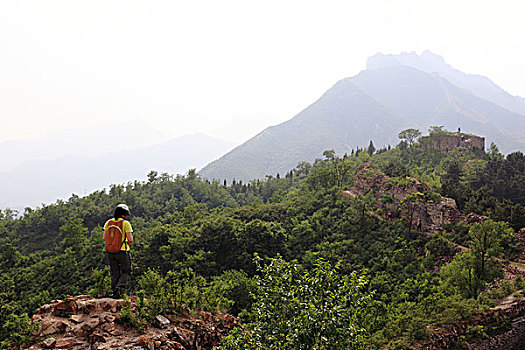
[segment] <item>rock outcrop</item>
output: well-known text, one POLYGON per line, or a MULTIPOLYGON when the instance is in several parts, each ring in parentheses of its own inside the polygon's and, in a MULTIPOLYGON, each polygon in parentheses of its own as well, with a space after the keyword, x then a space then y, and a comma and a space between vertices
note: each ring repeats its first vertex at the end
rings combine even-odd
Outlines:
MULTIPOLYGON (((32 350, 43 349, 70 349, 74 350, 89 349, 97 350, 108 349, 176 349, 180 350, 191 349, 211 349, 219 344, 221 340, 230 330, 239 325, 238 321, 235 317, 225 314, 213 314, 206 312, 197 312, 193 314, 157 316, 151 325, 146 326, 141 334, 137 329, 118 321, 120 311, 125 302, 121 299, 104 298, 97 299, 87 295, 82 295, 75 297, 69 296, 64 300, 56 300, 39 308, 32 317, 32 322, 40 322, 40 330, 34 334, 36 344, 28 348, 32 350)), ((135 296, 129 300, 132 305, 138 301, 135 296)))
MULTIPOLYGON (((391 178, 385 174, 372 168, 372 164, 366 163, 359 169, 354 178, 353 184, 347 191, 343 191, 343 196, 352 197, 356 195, 365 195, 372 189, 375 198, 377 207, 395 213, 400 209, 400 205, 407 196, 413 194, 418 193, 428 194, 432 193, 431 189, 426 185, 414 178, 409 177, 396 181, 397 178, 391 178), (385 196, 389 196, 393 198, 393 203, 384 204, 382 201, 385 196)), ((432 231, 441 229, 446 224, 455 223, 464 220, 453 199, 441 196, 435 192, 432 198, 427 198, 415 206, 414 215, 413 220, 421 219, 424 231, 432 231)))

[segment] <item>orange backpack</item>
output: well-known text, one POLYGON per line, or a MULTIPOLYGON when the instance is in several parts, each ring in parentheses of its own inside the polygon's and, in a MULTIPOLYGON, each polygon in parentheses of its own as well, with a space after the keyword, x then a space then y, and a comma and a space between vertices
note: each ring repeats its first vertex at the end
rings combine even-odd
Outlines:
POLYGON ((116 221, 110 220, 107 227, 106 232, 104 236, 105 246, 105 251, 111 253, 117 253, 121 251, 122 244, 125 239, 125 234, 123 231, 123 226, 124 220, 116 221))

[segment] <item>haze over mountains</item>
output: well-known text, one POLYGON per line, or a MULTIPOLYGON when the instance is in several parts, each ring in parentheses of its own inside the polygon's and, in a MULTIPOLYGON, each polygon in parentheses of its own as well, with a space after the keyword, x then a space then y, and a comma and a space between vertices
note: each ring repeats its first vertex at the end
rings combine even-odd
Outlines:
MULTIPOLYGON (((81 131, 88 142, 66 142, 61 145, 67 145, 63 151, 66 155, 51 159, 41 159, 46 155, 50 157, 61 153, 46 153, 55 145, 47 138, 41 143, 34 141, 10 141, 7 145, 21 145, 19 149, 12 148, 23 157, 25 149, 34 150, 40 159, 30 160, 8 171, 0 172, 0 208, 10 207, 20 209, 26 207, 33 207, 54 202, 58 199, 68 199, 72 194, 83 195, 104 188, 108 188, 110 184, 118 184, 136 180, 145 180, 148 172, 152 170, 174 174, 181 174, 192 168, 198 169, 233 148, 236 144, 201 134, 188 135, 153 144, 156 132, 146 129, 141 124, 136 127, 122 128, 122 140, 111 137, 101 137, 100 144, 96 140, 99 136, 81 131), (82 154, 81 149, 93 144, 93 149, 86 149, 82 154), (146 138, 138 142, 142 131, 146 138), (114 145, 115 141, 120 142, 126 145, 114 145), (51 145, 43 152, 43 145, 51 145), (142 144, 149 144, 145 147, 138 147, 142 144), (87 154, 96 154, 89 158, 87 154), (148 136, 154 137, 148 140, 148 136), (106 152, 102 152, 105 146, 106 152)), ((69 133, 79 136, 78 130, 73 130, 69 133)), ((108 131, 112 129, 111 125, 101 129, 108 131)), ((158 140, 161 141, 166 137, 162 135, 158 140)), ((112 135, 108 132, 100 136, 112 135)), ((5 152, 5 148, 0 147, 0 150, 5 152)), ((61 144, 57 140, 57 147, 61 144)))
POLYGON ((446 64, 443 58, 427 51, 422 54, 406 53, 399 55, 376 54, 368 59, 367 68, 356 76, 340 80, 316 101, 290 120, 267 128, 251 139, 232 150, 235 144, 200 134, 169 140, 169 137, 138 122, 109 124, 88 129, 73 129, 49 135, 37 140, 0 142, 0 207, 20 208, 54 202, 57 198, 66 199, 73 193, 80 195, 118 183, 144 179, 150 170, 175 174, 184 173, 191 168, 202 168, 199 174, 209 179, 248 181, 270 175, 283 175, 303 161, 311 162, 322 156, 323 150, 334 149, 338 154, 351 153, 352 149, 367 147, 371 139, 376 148, 398 144, 398 131, 413 127, 425 132, 430 125, 442 126, 451 131, 460 127, 464 132, 485 136, 487 147, 494 141, 504 153, 525 149, 525 99, 509 94, 485 77, 463 73, 446 64))
POLYGON ((367 147, 371 139, 377 148, 398 143, 397 135, 403 128, 417 128, 424 132, 432 125, 443 126, 448 130, 456 130, 459 126, 464 132, 485 136, 487 146, 494 141, 504 153, 525 149, 525 106, 523 98, 511 96, 485 77, 465 74, 446 64, 443 58, 427 51, 419 56, 414 53, 397 55, 386 55, 378 54, 370 58, 366 70, 353 77, 340 80, 318 100, 290 120, 268 128, 222 157, 203 168, 199 173, 209 179, 233 179, 247 181, 267 175, 284 174, 295 167, 301 161, 312 161, 322 156, 324 150, 333 149, 339 154, 350 153, 352 148, 367 147))
POLYGON ((12 140, 0 142, 0 172, 8 171, 28 161, 41 160, 52 160, 69 155, 80 157, 98 157, 108 153, 141 148, 168 141, 170 137, 149 127, 140 121, 136 120, 126 123, 120 123, 116 122, 93 126, 88 128, 76 128, 72 125, 68 130, 57 131, 36 139, 20 140, 12 140))

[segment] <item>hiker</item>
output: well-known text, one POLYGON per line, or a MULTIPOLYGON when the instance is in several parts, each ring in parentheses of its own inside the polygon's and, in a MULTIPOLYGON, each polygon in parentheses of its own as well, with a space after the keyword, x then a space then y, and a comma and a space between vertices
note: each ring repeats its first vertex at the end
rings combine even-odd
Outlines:
POLYGON ((130 252, 130 244, 133 242, 132 229, 130 222, 126 220, 130 213, 128 206, 125 204, 118 204, 114 211, 113 219, 108 220, 104 226, 104 235, 105 249, 111 275, 111 286, 114 298, 121 298, 131 276, 132 272, 132 266, 130 252))
POLYGON ((417 230, 421 232, 422 230, 422 222, 420 218, 418 218, 417 225, 417 230))

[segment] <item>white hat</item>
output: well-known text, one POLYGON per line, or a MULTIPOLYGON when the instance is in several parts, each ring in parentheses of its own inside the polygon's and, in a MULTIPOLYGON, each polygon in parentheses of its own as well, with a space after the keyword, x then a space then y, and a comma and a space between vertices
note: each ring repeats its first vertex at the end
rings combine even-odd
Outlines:
POLYGON ((116 208, 121 208, 127 212, 129 213, 130 211, 127 205, 125 204, 120 204, 116 206, 118 207, 116 208))

